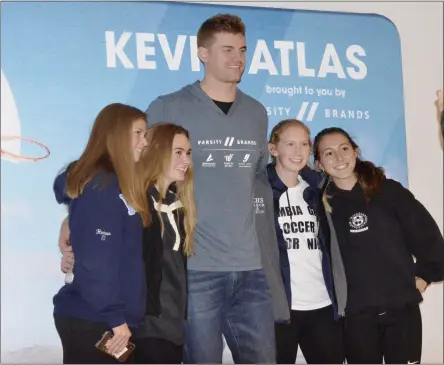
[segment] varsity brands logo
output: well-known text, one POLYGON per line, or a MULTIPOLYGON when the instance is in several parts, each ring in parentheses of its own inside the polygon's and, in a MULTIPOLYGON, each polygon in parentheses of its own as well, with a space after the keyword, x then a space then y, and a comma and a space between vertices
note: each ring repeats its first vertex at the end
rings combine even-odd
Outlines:
POLYGON ((251 168, 255 161, 254 154, 256 151, 257 141, 237 138, 236 136, 225 136, 222 138, 197 140, 197 144, 201 146, 201 151, 210 154, 203 158, 201 165, 203 167, 216 167, 216 160, 220 160, 219 165, 223 161, 225 167, 244 167, 251 168), (234 157, 237 152, 239 152, 239 156, 238 156, 234 157), (243 153, 242 158, 240 156, 243 153))
MULTIPOLYGON (((238 139, 233 136, 228 136, 223 139, 207 139, 197 140, 197 144, 200 146, 209 146, 209 148, 204 148, 204 150, 218 150, 218 146, 223 146, 222 150, 231 150, 235 151, 237 146, 256 146, 258 142, 254 140, 238 139)), ((247 148, 243 150, 248 150, 247 148)))
POLYGON ((298 113, 297 118, 298 120, 306 122, 310 122, 313 121, 317 109, 319 104, 318 102, 312 102, 308 113, 305 118, 305 114, 309 105, 310 105, 310 102, 303 101, 302 103, 298 113))
POLYGON ((239 162, 239 167, 251 167, 253 163, 249 162, 251 156, 252 155, 248 153, 246 154, 245 155, 242 161, 243 162, 239 162))
POLYGON ((236 144, 239 145, 243 145, 256 146, 257 144, 258 143, 254 140, 236 140, 236 144))
POLYGON ((248 145, 252 146, 257 145, 257 142, 254 140, 250 140, 236 139, 236 141, 234 137, 227 137, 225 140, 224 146, 228 147, 232 147, 235 141, 236 143, 236 145, 248 145))
POLYGON ((101 236, 101 240, 104 241, 105 241, 107 236, 111 236, 112 234, 109 232, 107 232, 101 229, 96 229, 96 235, 100 235, 101 236))
POLYGON ((257 214, 261 214, 265 213, 265 209, 264 198, 262 197, 254 197, 253 200, 253 207, 256 215, 257 214))
POLYGON ((225 141, 224 146, 227 146, 231 147, 232 146, 234 141, 234 137, 227 137, 225 141))
POLYGON ((222 144, 222 140, 212 139, 208 139, 204 140, 198 140, 197 143, 199 145, 220 145, 222 144))
POLYGON ((216 166, 216 162, 215 164, 214 159, 211 153, 210 153, 207 158, 205 162, 202 163, 202 166, 205 167, 214 167, 216 166))
POLYGON ((355 233, 359 233, 368 230, 368 226, 367 225, 368 221, 368 217, 363 213, 359 212, 354 214, 350 217, 349 222, 350 228, 351 226, 350 232, 355 233))
POLYGON ((234 154, 228 154, 230 155, 225 155, 224 158, 225 161, 224 164, 225 167, 232 167, 233 165, 232 159, 233 159, 234 154))

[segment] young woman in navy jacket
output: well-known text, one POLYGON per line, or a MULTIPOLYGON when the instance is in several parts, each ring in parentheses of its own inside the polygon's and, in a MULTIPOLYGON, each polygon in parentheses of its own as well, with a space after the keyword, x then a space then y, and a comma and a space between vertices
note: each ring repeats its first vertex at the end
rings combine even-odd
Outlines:
POLYGON ((290 323, 276 323, 277 363, 295 363, 298 347, 300 347, 307 363, 342 363, 344 359, 341 325, 337 315, 327 237, 319 226, 318 208, 322 208, 321 191, 318 186, 321 181, 320 175, 307 167, 311 150, 310 131, 302 122, 292 119, 282 121, 272 129, 268 148, 274 161, 267 166, 268 178, 273 191, 275 224, 279 249, 281 271, 290 311, 290 323))
POLYGON ((145 191, 137 177, 136 168, 141 155, 147 144, 146 136, 147 130, 144 112, 133 107, 121 104, 110 104, 97 115, 87 146, 81 156, 56 178, 54 188, 57 201, 69 205, 70 243, 76 259, 74 270, 70 272, 71 282, 62 287, 53 299, 55 324, 63 346, 63 363, 114 363, 116 359, 96 349, 95 345, 106 331, 112 331, 114 336, 107 344, 109 354, 118 354, 125 348, 132 334, 141 321, 145 312, 146 294, 142 248, 142 227, 148 223, 148 209, 145 203, 145 191))

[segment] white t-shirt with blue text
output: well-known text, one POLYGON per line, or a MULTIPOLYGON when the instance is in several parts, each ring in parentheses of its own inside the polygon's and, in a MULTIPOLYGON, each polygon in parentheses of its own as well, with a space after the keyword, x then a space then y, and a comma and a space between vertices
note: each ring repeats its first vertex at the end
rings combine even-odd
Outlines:
POLYGON ((327 289, 324 281, 322 269, 322 253, 319 247, 318 242, 317 234, 319 227, 315 212, 308 205, 303 196, 303 192, 309 185, 299 176, 299 183, 294 187, 288 189, 279 199, 279 206, 278 221, 287 245, 290 268, 292 301, 291 305, 291 309, 296 310, 312 310, 322 308, 331 304, 327 289))

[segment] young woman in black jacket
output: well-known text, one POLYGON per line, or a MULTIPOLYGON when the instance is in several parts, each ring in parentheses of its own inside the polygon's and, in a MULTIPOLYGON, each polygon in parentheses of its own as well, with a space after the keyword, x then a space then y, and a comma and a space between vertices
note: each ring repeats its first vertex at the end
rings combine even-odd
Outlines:
POLYGON ((188 255, 192 252, 193 233, 196 221, 196 213, 193 190, 193 176, 191 154, 191 146, 188 133, 184 128, 170 123, 160 123, 150 128, 148 146, 141 161, 141 172, 147 193, 147 199, 151 214, 151 224, 143 231, 143 253, 145 264, 147 299, 146 315, 143 322, 134 333, 133 340, 136 346, 135 362, 141 364, 178 364, 182 363, 183 344, 185 339, 184 326, 186 318, 187 286, 186 264, 188 255))
POLYGON ((372 163, 360 159, 358 146, 345 131, 339 128, 328 128, 319 132, 314 141, 314 154, 316 165, 332 179, 325 189, 323 199, 326 212, 330 219, 332 230, 336 232, 342 262, 333 262, 333 272, 345 271, 346 304, 345 309, 345 339, 347 363, 382 363, 383 359, 385 363, 419 363, 421 359, 422 335, 422 324, 419 304, 422 300, 422 293, 430 283, 443 280, 444 262, 444 240, 435 221, 421 203, 399 183, 385 176, 383 170, 372 163))

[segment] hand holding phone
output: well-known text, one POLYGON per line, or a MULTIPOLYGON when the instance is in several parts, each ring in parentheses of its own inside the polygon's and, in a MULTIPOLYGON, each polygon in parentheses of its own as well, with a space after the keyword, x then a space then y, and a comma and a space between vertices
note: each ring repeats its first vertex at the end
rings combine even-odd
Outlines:
POLYGON ((126 323, 121 325, 113 328, 113 337, 107 342, 106 346, 109 353, 114 354, 119 353, 124 350, 129 341, 131 337, 131 332, 128 327, 126 323))
POLYGON ((113 327, 113 332, 109 331, 105 332, 102 338, 96 345, 98 349, 117 359, 117 360, 121 362, 125 362, 134 350, 136 346, 130 342, 131 333, 126 323, 114 328, 113 327))

